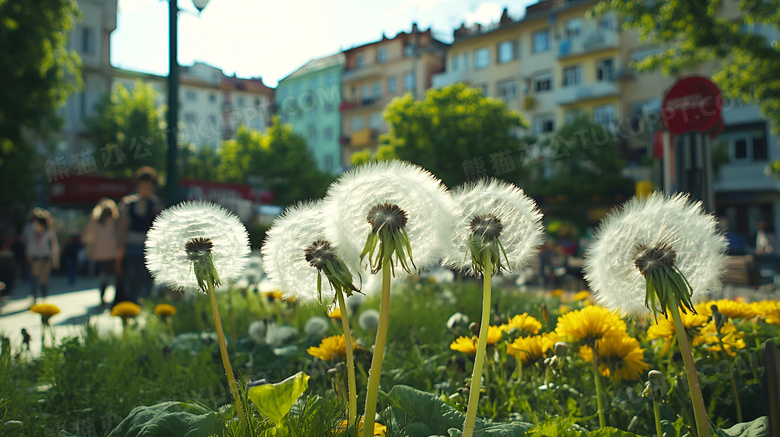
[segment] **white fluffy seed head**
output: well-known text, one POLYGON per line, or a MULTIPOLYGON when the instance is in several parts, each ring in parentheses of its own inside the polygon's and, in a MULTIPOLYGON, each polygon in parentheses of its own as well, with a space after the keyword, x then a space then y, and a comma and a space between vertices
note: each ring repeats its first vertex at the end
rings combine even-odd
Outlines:
POLYGON ((705 299, 710 292, 721 287, 719 279, 725 264, 725 251, 728 244, 726 238, 716 231, 716 218, 704 213, 701 202, 692 202, 687 195, 679 194, 670 197, 658 192, 644 198, 633 198, 603 219, 596 234, 585 255, 585 277, 594 293, 595 300, 602 306, 619 311, 624 314, 642 315, 650 313, 644 304, 646 291, 646 281, 635 265, 637 246, 652 247, 666 244, 672 248, 676 254, 675 264, 691 285, 693 294, 691 299, 694 304, 705 299))
POLYGON ((368 309, 361 313, 358 319, 358 324, 362 329, 367 331, 371 331, 377 328, 379 320, 380 315, 378 311, 373 309, 368 309))
MULTIPOLYGON (((367 220, 368 212, 376 205, 386 203, 396 205, 406 213, 408 219, 405 227, 412 249, 413 262, 419 269, 423 269, 440 260, 447 245, 452 224, 452 201, 445 187, 440 180, 423 168, 406 162, 394 160, 365 164, 343 174, 330 187, 324 202, 326 222, 325 230, 330 240, 337 244, 346 262, 351 265, 360 265, 360 256, 371 228, 367 220)), ((397 268, 395 272, 401 272, 402 268, 397 268)))
POLYGON ((239 277, 245 268, 250 251, 248 233, 238 217, 221 207, 212 203, 203 201, 195 201, 182 203, 166 209, 156 217, 151 228, 147 234, 145 254, 147 268, 157 282, 181 290, 190 289, 199 290, 192 263, 185 250, 185 245, 197 237, 209 240, 213 245, 211 251, 213 261, 220 279, 224 284, 234 281, 239 277))
POLYGON ((508 263, 507 267, 512 271, 517 271, 524 267, 538 251, 539 247, 543 241, 543 232, 542 215, 534 201, 515 185, 501 180, 494 179, 465 184, 453 190, 452 197, 455 203, 455 226, 451 233, 451 244, 444 262, 445 264, 464 271, 468 274, 474 275, 468 243, 472 231, 469 225, 476 216, 492 215, 499 219, 503 228, 499 238, 506 252, 508 263))
POLYGON ((323 337, 327 334, 330 324, 324 317, 318 316, 313 316, 307 320, 304 326, 304 331, 307 335, 315 337, 323 337))
MULTIPOLYGON (((300 203, 290 207, 279 217, 275 220, 266 235, 266 239, 262 249, 264 270, 275 289, 279 289, 286 297, 293 297, 302 304, 319 303, 319 295, 317 287, 318 270, 306 260, 304 250, 317 240, 328 240, 323 227, 323 218, 322 202, 300 203)), ((322 274, 322 303, 326 304, 334 300, 334 295, 326 276, 322 274)), ((354 284, 360 287, 360 277, 352 270, 354 284)), ((329 240, 337 251, 335 242, 329 240)))

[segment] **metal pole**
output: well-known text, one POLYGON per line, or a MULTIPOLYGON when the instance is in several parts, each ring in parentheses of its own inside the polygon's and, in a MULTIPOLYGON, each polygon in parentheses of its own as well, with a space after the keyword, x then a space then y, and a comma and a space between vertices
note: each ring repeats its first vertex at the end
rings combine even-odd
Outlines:
POLYGON ((715 199, 713 187, 713 177, 712 156, 711 143, 708 135, 704 134, 698 134, 702 145, 702 157, 703 179, 703 200, 706 211, 710 213, 715 213, 715 199))
POLYGON ((167 198, 168 205, 173 205, 179 202, 180 193, 178 179, 176 129, 178 124, 179 88, 179 66, 177 58, 177 40, 178 28, 177 17, 178 11, 177 0, 169 0, 169 65, 167 109, 167 174, 166 178, 167 198))
POLYGON ((671 156, 671 135, 668 131, 664 131, 662 135, 662 162, 663 184, 663 191, 668 194, 672 193, 671 186, 672 176, 671 172, 673 172, 671 156))

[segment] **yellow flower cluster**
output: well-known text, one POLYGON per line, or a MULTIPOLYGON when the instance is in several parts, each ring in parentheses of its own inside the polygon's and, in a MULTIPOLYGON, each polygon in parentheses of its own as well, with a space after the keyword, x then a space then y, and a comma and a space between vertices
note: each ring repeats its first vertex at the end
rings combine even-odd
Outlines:
POLYGON ((559 339, 555 332, 538 335, 517 338, 507 346, 507 353, 514 356, 523 366, 532 364, 546 357, 547 352, 553 350, 555 344, 559 339))
POLYGON ((135 317, 139 315, 141 311, 141 307, 132 302, 127 301, 125 302, 121 302, 114 306, 110 315, 123 318, 135 317))
MULTIPOLYGON (((663 347, 661 351, 661 355, 665 355, 670 348, 675 337, 675 329, 673 321, 670 319, 659 317, 656 323, 655 320, 648 329, 647 335, 647 339, 652 340, 661 339, 663 342, 663 347)), ((694 314, 688 312, 686 313, 681 313, 681 317, 683 325, 689 338, 695 337, 699 331, 709 320, 709 316, 701 314, 694 314)))
POLYGON ((699 331, 698 335, 693 339, 692 344, 694 346, 704 345, 709 352, 719 352, 724 350, 729 356, 736 356, 736 350, 745 348, 744 336, 744 332, 738 331, 735 325, 731 323, 725 323, 720 331, 720 335, 718 335, 717 327, 714 321, 710 321, 703 326, 699 331))
MULTIPOLYGON (((614 377, 617 382, 636 379, 651 367, 643 361, 644 349, 640 348, 636 339, 624 333, 613 333, 596 341, 595 345, 598 355, 598 361, 600 374, 606 377, 614 377)), ((580 348, 579 355, 585 360, 590 362, 593 358, 593 349, 587 345, 580 348)))
POLYGON ((582 290, 574 295, 573 298, 574 301, 581 301, 586 300, 591 298, 591 294, 590 292, 586 290, 582 290))
MULTIPOLYGON (((378 423, 374 423, 374 437, 386 437, 387 427, 378 423)), ((339 424, 334 431, 334 435, 335 434, 341 433, 347 430, 348 426, 348 420, 342 420, 339 424)), ((361 434, 364 428, 364 421, 361 419, 358 424, 358 434, 361 434)))
POLYGON ((31 307, 30 311, 41 315, 42 317, 47 319, 55 315, 60 313, 60 309, 56 305, 47 303, 39 303, 41 304, 36 304, 31 307))
POLYGON ((766 322, 771 324, 780 325, 780 301, 774 300, 773 301, 765 300, 766 301, 755 302, 751 304, 751 308, 755 311, 755 313, 765 319, 766 322))
POLYGON ((506 332, 513 328, 517 328, 520 332, 520 336, 526 336, 538 334, 543 325, 535 318, 525 313, 514 316, 505 324, 499 326, 502 332, 506 332))
POLYGON ((283 293, 277 290, 272 290, 274 291, 269 291, 264 293, 265 297, 271 302, 275 300, 282 300, 283 298, 283 293))
MULTIPOLYGON (((346 356, 346 345, 345 336, 342 334, 324 338, 321 342, 319 346, 307 348, 307 352, 312 356, 327 361, 329 361, 346 356)), ((352 349, 355 350, 355 340, 351 336, 352 342, 352 349)))
MULTIPOLYGON (((460 337, 453 342, 450 346, 451 349, 457 351, 470 354, 476 354, 476 352, 478 337, 474 336, 475 337, 460 337)), ((503 336, 503 332, 501 327, 493 326, 489 326, 488 333, 487 344, 490 346, 495 346, 500 341, 503 336)))
POLYGON ((695 306, 697 313, 711 318, 712 312, 711 306, 716 305, 719 312, 730 319, 749 319, 756 316, 756 311, 751 305, 744 302, 724 299, 712 301, 701 303, 695 306))
POLYGON ((156 306, 154 311, 156 315, 164 317, 170 316, 174 316, 177 311, 175 307, 169 304, 160 304, 156 306))
POLYGON ((604 308, 593 305, 582 309, 566 313, 559 317, 556 332, 559 336, 568 341, 579 343, 591 346, 598 340, 610 334, 626 332, 626 324, 617 314, 604 308))

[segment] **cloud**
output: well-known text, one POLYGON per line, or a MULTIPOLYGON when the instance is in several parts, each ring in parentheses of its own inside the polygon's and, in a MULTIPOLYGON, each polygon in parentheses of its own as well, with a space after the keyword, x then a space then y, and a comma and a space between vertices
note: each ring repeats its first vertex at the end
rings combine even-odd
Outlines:
POLYGON ((477 23, 485 25, 498 22, 504 9, 496 3, 489 2, 480 4, 478 8, 475 11, 466 13, 465 22, 467 26, 469 26, 477 23))

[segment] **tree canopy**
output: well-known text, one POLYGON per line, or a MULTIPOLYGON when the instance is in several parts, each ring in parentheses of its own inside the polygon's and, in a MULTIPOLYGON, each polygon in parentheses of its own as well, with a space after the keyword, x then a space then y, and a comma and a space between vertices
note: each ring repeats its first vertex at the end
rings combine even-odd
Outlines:
POLYGON ((103 170, 109 175, 130 177, 138 167, 149 165, 161 172, 166 168, 166 140, 162 114, 163 108, 155 108, 156 93, 152 86, 138 80, 130 91, 120 84, 106 97, 96 109, 95 115, 88 121, 88 127, 100 147, 103 163, 103 170))
POLYGON ((62 124, 57 109, 66 102, 67 97, 80 87, 80 59, 76 53, 67 49, 69 33, 79 15, 76 3, 69 0, 41 0, 34 3, 15 1, 0 1, 0 84, 0 142, 0 198, 21 200, 32 196, 32 167, 36 161, 37 154, 23 133, 27 130, 37 133, 43 139, 50 130, 55 130, 62 124))
POLYGON ((305 139, 293 132, 291 126, 282 124, 276 116, 265 134, 250 129, 245 126, 239 127, 236 139, 223 142, 220 152, 220 161, 218 173, 220 181, 245 183, 250 176, 260 181, 260 185, 273 191, 276 205, 286 206, 297 201, 320 198, 324 193, 333 177, 317 169, 316 163, 307 147, 305 139))
MULTIPOLYGON (((515 134, 517 129, 526 127, 527 123, 521 114, 510 109, 500 100, 484 97, 479 89, 470 88, 463 84, 457 84, 446 87, 428 90, 422 100, 415 100, 411 94, 395 99, 387 106, 383 115, 389 126, 389 132, 381 137, 376 159, 396 158, 416 163, 436 174, 447 186, 453 186, 474 178, 491 175, 513 181, 519 180, 522 169, 516 165, 515 156, 522 143, 515 134)), ((367 159, 364 154, 360 159, 367 159)))
POLYGON ((740 0, 736 5, 737 10, 729 13, 732 3, 715 0, 698 1, 680 0, 658 1, 605 0, 596 6, 596 13, 611 11, 620 16, 624 26, 638 30, 641 38, 661 44, 664 51, 647 57, 636 65, 642 70, 662 69, 665 74, 673 74, 709 62, 714 62, 719 66, 712 77, 723 93, 754 103, 759 103, 765 117, 774 122, 774 129, 780 133, 780 80, 777 75, 780 70, 780 46, 777 40, 771 41, 764 37, 780 30, 780 0, 740 0))

